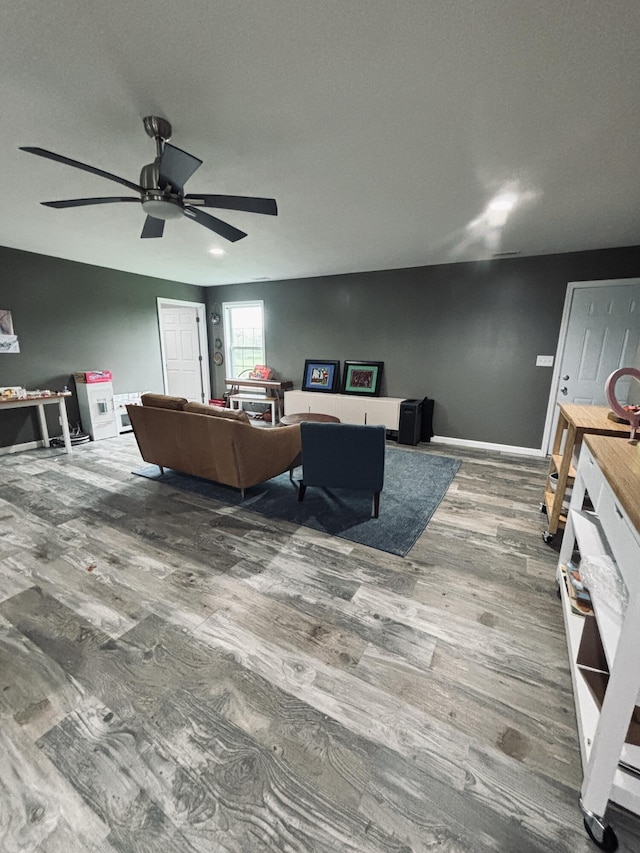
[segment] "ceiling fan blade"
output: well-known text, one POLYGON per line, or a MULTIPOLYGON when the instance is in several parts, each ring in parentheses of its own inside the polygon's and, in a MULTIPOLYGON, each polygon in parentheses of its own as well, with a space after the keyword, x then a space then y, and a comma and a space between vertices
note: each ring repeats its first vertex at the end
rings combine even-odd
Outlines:
POLYGON ((170 184, 175 191, 182 192, 185 183, 202 164, 200 159, 166 142, 160 160, 159 170, 160 186, 163 190, 166 184, 170 184))
POLYGON ((148 215, 146 218, 141 235, 141 238, 158 238, 163 236, 164 226, 164 221, 148 215))
POLYGON ((231 242, 235 242, 247 236, 246 233, 199 209, 185 204, 184 210, 185 215, 231 242))
POLYGON ((202 206, 209 207, 272 215, 278 215, 277 204, 275 199, 265 198, 223 195, 199 194, 187 194, 184 199, 194 204, 200 202, 202 206))
POLYGON ((135 202, 140 203, 140 199, 132 197, 104 197, 102 198, 92 198, 65 200, 45 202, 41 202, 42 205, 58 209, 78 207, 92 205, 115 203, 124 202, 135 202))
POLYGON ((110 173, 72 159, 38 147, 20 147, 21 150, 67 165, 71 166, 119 183, 135 191, 142 192, 142 187, 125 179, 110 173))

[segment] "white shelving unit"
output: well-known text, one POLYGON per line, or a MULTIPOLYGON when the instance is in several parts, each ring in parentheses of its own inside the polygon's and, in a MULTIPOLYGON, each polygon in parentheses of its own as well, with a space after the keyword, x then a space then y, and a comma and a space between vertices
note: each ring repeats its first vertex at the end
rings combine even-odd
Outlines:
POLYGON ((586 435, 582 446, 559 560, 557 580, 562 601, 584 775, 580 802, 588 832, 604 850, 615 850, 617 845, 614 832, 604 821, 609 800, 640 815, 640 746, 625 742, 636 706, 640 703, 640 485, 640 448, 618 438, 586 435), (595 588, 590 590, 594 613, 593 617, 573 613, 562 569, 569 563, 576 547, 581 558, 599 562, 606 572, 607 587, 610 598, 622 584, 627 590, 626 605, 621 594, 619 607, 595 588), (594 618, 606 661, 604 665, 578 659, 583 634, 595 626, 585 622, 594 618), (590 669, 609 673, 598 677, 607 689, 598 700, 584 678, 590 669), (594 511, 584 510, 586 493, 594 511))
POLYGON ((300 413, 321 413, 337 417, 344 423, 383 425, 390 431, 399 431, 400 406, 404 398, 378 397, 368 397, 344 394, 333 394, 295 390, 284 392, 285 414, 300 413))

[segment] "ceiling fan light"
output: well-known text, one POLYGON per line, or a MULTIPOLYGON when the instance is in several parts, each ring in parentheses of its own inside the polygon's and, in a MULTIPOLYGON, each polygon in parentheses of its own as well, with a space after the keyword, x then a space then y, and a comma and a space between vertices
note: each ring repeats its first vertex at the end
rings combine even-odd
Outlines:
POLYGON ((182 206, 178 201, 160 195, 156 196, 148 196, 142 199, 142 208, 146 214, 155 218, 164 220, 177 219, 183 215, 183 210, 182 206))

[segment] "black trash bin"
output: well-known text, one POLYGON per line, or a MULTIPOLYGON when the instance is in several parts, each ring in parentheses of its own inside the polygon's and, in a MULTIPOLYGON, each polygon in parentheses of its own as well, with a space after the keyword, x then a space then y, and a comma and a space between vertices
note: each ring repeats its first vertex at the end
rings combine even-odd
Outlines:
POLYGON ((421 435, 422 407, 422 400, 416 399, 406 399, 400 405, 400 411, 398 437, 398 444, 415 445, 419 443, 421 435))

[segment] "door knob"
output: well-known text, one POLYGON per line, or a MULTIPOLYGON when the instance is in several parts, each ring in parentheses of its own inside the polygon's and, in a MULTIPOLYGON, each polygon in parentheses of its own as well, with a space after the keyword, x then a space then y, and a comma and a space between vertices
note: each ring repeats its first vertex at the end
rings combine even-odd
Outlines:
POLYGON ((567 387, 565 386, 560 389, 560 393, 564 395, 567 395, 568 391, 567 387))
POLYGON ((562 377, 563 381, 568 381, 570 378, 571 377, 567 374, 566 374, 562 377))

